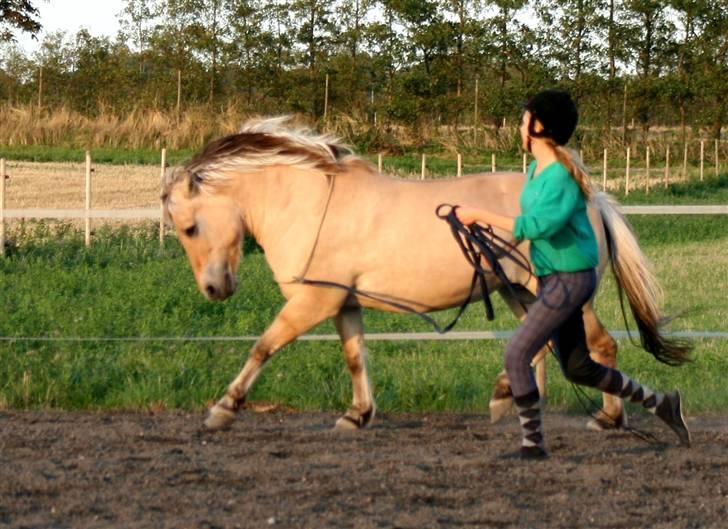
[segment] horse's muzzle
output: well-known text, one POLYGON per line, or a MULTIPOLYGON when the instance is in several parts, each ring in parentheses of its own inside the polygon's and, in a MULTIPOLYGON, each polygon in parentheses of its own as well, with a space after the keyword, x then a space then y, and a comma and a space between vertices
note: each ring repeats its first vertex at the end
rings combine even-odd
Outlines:
POLYGON ((216 301, 223 301, 232 295, 235 291, 237 287, 237 281, 234 275, 225 266, 224 269, 208 271, 205 275, 202 287, 203 293, 209 300, 216 301))

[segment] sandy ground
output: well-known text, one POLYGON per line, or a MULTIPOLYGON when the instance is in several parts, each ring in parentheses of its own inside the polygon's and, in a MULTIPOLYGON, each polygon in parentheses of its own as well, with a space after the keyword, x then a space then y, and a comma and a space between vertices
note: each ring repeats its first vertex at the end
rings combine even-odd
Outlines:
POLYGON ((689 419, 695 442, 691 449, 678 448, 673 435, 652 416, 633 417, 631 423, 665 440, 665 444, 648 444, 625 432, 601 433, 586 431, 584 418, 548 413, 545 422, 550 459, 539 462, 526 462, 507 457, 518 445, 518 430, 514 417, 492 427, 484 416, 455 414, 380 415, 370 430, 350 433, 331 432, 334 414, 245 411, 228 431, 211 433, 201 429, 202 413, 162 412, 154 413, 0 412, 0 526, 15 528, 67 527, 204 528, 246 527, 361 528, 487 527, 502 528, 726 528, 728 518, 728 417, 701 417, 689 419))

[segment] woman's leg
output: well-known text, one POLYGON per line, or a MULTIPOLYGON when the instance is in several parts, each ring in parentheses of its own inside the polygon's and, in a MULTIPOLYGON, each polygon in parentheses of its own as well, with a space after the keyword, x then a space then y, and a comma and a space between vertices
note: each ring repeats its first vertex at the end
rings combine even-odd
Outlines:
POLYGON ((535 355, 567 320, 578 310, 580 314, 581 307, 592 295, 595 285, 595 275, 593 271, 554 274, 541 278, 538 298, 529 309, 528 315, 507 346, 504 355, 504 364, 509 377, 523 433, 521 452, 522 457, 541 457, 545 455, 541 417, 540 397, 530 364, 535 355))
POLYGON ((558 329, 553 338, 558 354, 562 369, 567 379, 575 383, 595 388, 607 393, 642 404, 643 407, 663 420, 679 437, 681 444, 689 447, 690 435, 682 415, 680 396, 678 392, 664 394, 655 392, 649 388, 633 380, 619 370, 606 367, 592 360, 587 349, 582 314, 580 310, 575 313, 558 329))

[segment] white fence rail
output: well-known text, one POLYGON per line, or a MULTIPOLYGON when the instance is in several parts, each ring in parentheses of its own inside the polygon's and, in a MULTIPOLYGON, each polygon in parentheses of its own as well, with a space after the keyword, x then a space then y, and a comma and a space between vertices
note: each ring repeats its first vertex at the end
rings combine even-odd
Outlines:
MULTIPOLYGON (((91 244, 91 219, 158 220, 160 245, 163 245, 165 230, 161 207, 118 209, 100 209, 92 208, 91 191, 91 181, 94 171, 91 160, 91 154, 87 151, 85 159, 85 207, 81 209, 56 209, 38 208, 6 209, 6 181, 5 160, 0 158, 0 257, 5 253, 5 219, 51 219, 55 220, 80 219, 85 221, 85 242, 87 246, 91 244)), ((622 211, 627 214, 640 214, 717 215, 728 214, 728 205, 687 205, 683 206, 661 205, 645 205, 643 206, 622 206, 622 211)), ((167 162, 166 149, 161 150, 161 169, 160 176, 163 180, 167 162)), ((426 159, 423 154, 421 178, 426 178, 426 159)), ((462 158, 458 154, 458 176, 462 175, 462 158)), ((626 174, 625 192, 629 192, 629 165, 626 174)), ((493 153, 491 170, 496 172, 496 159, 493 153)), ((716 150, 716 175, 720 169, 716 150)), ((526 169, 527 155, 523 156, 523 171, 526 169)), ((382 155, 377 160, 381 172, 382 166, 382 155)), ((649 166, 649 150, 647 165, 649 166)))
MULTIPOLYGON (((95 219, 120 219, 159 220, 161 216, 160 208, 155 208, 103 209, 46 209, 40 208, 4 209, 4 219, 83 219, 87 217, 95 219)), ((728 214, 728 205, 624 205, 619 208, 626 214, 657 215, 719 215, 728 214)))

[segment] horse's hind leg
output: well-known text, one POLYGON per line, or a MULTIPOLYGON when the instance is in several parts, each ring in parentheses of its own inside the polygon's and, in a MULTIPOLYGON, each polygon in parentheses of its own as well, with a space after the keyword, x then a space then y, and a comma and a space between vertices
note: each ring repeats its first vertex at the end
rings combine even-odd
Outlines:
POLYGON ((239 374, 228 387, 225 394, 209 411, 205 424, 209 429, 220 429, 229 426, 233 420, 237 411, 244 402, 247 395, 265 363, 280 349, 314 326, 334 314, 336 309, 327 308, 337 304, 337 299, 328 304, 323 298, 313 298, 303 295, 289 300, 269 327, 253 346, 246 362, 239 374))
POLYGON ((336 327, 341 339, 346 362, 352 378, 353 396, 352 406, 347 410, 346 414, 337 420, 335 429, 355 429, 367 426, 375 415, 375 405, 372 394, 367 368, 368 351, 364 343, 362 315, 360 307, 346 307, 341 310, 335 318, 336 327))
MULTIPOLYGON (((607 367, 617 368, 617 344, 600 321, 594 311, 592 306, 589 304, 584 307, 584 321, 588 347, 593 360, 607 367)), ((603 392, 603 407, 587 425, 589 429, 601 430, 626 426, 626 417, 624 413, 622 399, 603 392)))

